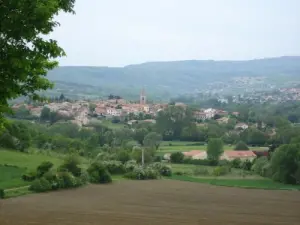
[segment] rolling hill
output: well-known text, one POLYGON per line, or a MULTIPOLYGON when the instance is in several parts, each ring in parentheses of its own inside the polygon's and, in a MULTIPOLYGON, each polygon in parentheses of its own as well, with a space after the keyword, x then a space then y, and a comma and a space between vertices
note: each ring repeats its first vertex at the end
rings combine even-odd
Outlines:
POLYGON ((155 96, 173 96, 177 94, 188 93, 206 88, 208 84, 215 82, 226 82, 235 77, 265 77, 265 82, 275 82, 280 79, 280 85, 283 80, 300 80, 300 56, 287 56, 285 57, 258 59, 246 61, 223 61, 201 60, 176 61, 170 62, 152 62, 122 67, 98 67, 76 66, 67 66, 59 67, 49 72, 48 77, 51 80, 56 82, 58 86, 65 85, 65 89, 69 90, 71 86, 80 85, 84 90, 89 89, 96 95, 100 95, 112 93, 123 95, 124 93, 135 96, 142 87, 146 87, 149 93, 155 96))

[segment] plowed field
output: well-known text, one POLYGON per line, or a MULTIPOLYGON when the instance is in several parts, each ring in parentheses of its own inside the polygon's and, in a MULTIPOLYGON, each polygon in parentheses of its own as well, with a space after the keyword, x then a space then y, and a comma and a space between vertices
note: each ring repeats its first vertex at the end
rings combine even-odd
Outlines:
POLYGON ((213 225, 251 225, 268 224, 272 225, 279 224, 300 225, 300 192, 294 191, 273 191, 242 189, 212 186, 201 184, 167 180, 157 181, 124 181, 110 185, 91 185, 80 189, 32 195, 0 201, 0 225, 30 225, 34 224, 49 225, 127 225, 170 225, 182 224, 213 225))

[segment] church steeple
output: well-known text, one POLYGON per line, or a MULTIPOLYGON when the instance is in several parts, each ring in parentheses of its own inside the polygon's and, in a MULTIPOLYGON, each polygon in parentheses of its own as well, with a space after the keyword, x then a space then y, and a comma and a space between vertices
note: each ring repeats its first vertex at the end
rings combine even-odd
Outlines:
POLYGON ((140 97, 140 103, 141 105, 145 105, 146 103, 146 96, 144 88, 141 90, 140 97))

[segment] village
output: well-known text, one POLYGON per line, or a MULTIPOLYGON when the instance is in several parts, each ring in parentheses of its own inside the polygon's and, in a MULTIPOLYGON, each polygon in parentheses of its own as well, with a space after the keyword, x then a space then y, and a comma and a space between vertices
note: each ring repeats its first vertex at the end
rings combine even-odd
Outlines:
MULTIPOLYGON (((153 103, 149 104, 147 102, 147 98, 144 88, 140 93, 139 102, 134 103, 118 97, 112 97, 106 100, 93 100, 67 101, 63 100, 54 102, 48 102, 36 104, 29 104, 21 103, 13 105, 12 108, 15 112, 22 107, 28 110, 32 116, 40 118, 43 108, 49 108, 51 112, 56 112, 61 116, 67 118, 71 118, 70 121, 80 126, 85 126, 90 122, 91 118, 104 119, 110 119, 116 118, 124 122, 124 118, 127 117, 126 123, 131 125, 139 120, 146 122, 156 123, 155 119, 158 112, 168 107, 169 103, 157 104, 153 103), (144 119, 139 119, 140 114, 146 115, 144 119)), ((201 109, 193 110, 193 114, 195 121, 197 121, 200 126, 203 121, 214 119, 220 124, 224 124, 228 123, 229 115, 238 116, 239 112, 228 113, 227 111, 211 108, 206 109, 201 109)), ((244 123, 237 123, 235 128, 247 129, 248 125, 244 123)), ((186 108, 186 104, 179 102, 175 102, 173 105, 186 108)))

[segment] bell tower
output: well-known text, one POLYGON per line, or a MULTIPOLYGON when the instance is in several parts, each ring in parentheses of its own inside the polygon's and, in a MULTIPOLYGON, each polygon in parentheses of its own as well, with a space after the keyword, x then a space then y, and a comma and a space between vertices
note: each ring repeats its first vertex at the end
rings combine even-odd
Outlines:
POLYGON ((141 105, 145 105, 146 103, 146 96, 144 88, 141 90, 140 97, 140 103, 141 105))

